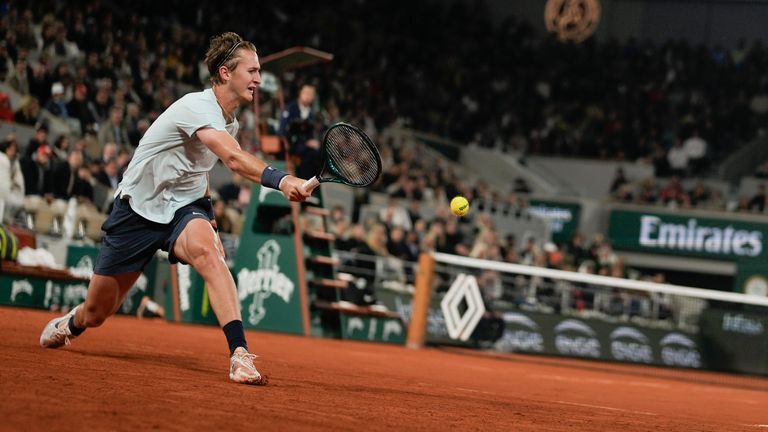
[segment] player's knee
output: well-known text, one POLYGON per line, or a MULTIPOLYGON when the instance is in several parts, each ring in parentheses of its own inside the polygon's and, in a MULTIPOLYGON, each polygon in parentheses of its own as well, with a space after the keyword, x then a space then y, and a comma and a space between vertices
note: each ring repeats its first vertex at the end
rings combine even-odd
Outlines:
POLYGON ((214 245, 211 245, 207 247, 199 246, 193 255, 193 262, 191 263, 198 271, 202 270, 221 271, 220 266, 224 264, 223 258, 214 245))
POLYGON ((108 317, 108 313, 95 307, 87 307, 85 310, 84 319, 84 323, 87 328, 96 327, 101 326, 108 317))

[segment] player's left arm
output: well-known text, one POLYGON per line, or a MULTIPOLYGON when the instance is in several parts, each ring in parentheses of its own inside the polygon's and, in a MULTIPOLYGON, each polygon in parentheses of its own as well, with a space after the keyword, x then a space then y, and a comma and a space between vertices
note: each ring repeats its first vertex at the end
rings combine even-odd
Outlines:
MULTIPOLYGON (((263 185, 263 175, 268 166, 263 160, 243 150, 235 139, 225 131, 218 130, 211 128, 204 128, 196 131, 198 139, 220 158, 229 169, 247 179, 263 185)), ((302 187, 304 180, 288 174, 279 183, 278 189, 291 201, 304 201, 309 195, 302 187)))

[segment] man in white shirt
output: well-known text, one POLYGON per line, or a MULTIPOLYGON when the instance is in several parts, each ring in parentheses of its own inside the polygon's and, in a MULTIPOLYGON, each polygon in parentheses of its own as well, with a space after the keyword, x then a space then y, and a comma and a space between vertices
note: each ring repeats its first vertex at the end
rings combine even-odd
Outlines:
POLYGON ((228 32, 212 39, 205 58, 211 76, 212 88, 182 97, 161 114, 144 135, 116 191, 114 208, 102 228, 105 236, 89 287, 86 300, 63 317, 53 319, 44 329, 39 342, 43 347, 56 348, 66 345, 87 328, 99 326, 118 310, 126 295, 158 248, 169 252, 169 261, 191 264, 205 281, 211 303, 230 347, 230 379, 239 383, 266 384, 266 380, 253 365, 254 355, 248 353, 235 283, 225 263, 223 248, 213 226, 213 212, 208 193, 207 175, 219 158, 233 171, 245 178, 280 191, 291 201, 303 201, 310 195, 302 188, 303 180, 268 166, 260 159, 243 150, 235 139, 238 127, 235 111, 242 103, 251 103, 261 81, 259 61, 255 46, 234 33, 228 32))
POLYGON ((18 146, 15 134, 9 134, 0 144, 0 224, 4 222, 5 216, 13 216, 18 209, 22 207, 25 193, 25 187, 24 180, 18 156, 18 146))
POLYGON ((678 138, 673 147, 668 150, 667 157, 668 162, 673 174, 683 178, 687 175, 688 167, 688 155, 683 146, 682 142, 678 138))
POLYGON ((705 166, 707 150, 707 142, 699 135, 698 131, 694 131, 692 135, 683 142, 683 147, 688 159, 688 164, 694 174, 699 174, 705 166))

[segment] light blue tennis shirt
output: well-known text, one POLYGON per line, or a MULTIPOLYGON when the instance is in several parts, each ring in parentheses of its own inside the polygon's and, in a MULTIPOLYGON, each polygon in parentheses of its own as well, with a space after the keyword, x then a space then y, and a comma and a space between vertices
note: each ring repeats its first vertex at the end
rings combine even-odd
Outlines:
POLYGON ((116 192, 115 197, 128 197, 132 209, 141 216, 151 221, 165 224, 170 223, 178 209, 204 196, 207 188, 207 175, 219 158, 197 138, 196 131, 205 127, 228 132, 234 138, 239 128, 236 118, 232 123, 226 124, 222 111, 211 88, 201 92, 189 93, 172 104, 148 129, 139 144, 116 192))

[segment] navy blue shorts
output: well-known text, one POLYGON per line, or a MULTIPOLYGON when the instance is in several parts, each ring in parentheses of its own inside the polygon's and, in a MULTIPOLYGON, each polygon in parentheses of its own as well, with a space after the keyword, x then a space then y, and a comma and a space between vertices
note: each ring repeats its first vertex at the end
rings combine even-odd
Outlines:
POLYGON ((158 249, 169 252, 169 262, 174 263, 183 262, 173 254, 173 246, 188 222, 197 217, 208 221, 212 220, 212 209, 209 198, 202 198, 177 210, 172 221, 168 224, 163 224, 150 221, 135 213, 129 204, 128 199, 115 199, 111 213, 102 226, 105 234, 94 269, 94 274, 105 275, 115 275, 130 272, 141 271, 149 262, 158 249))

